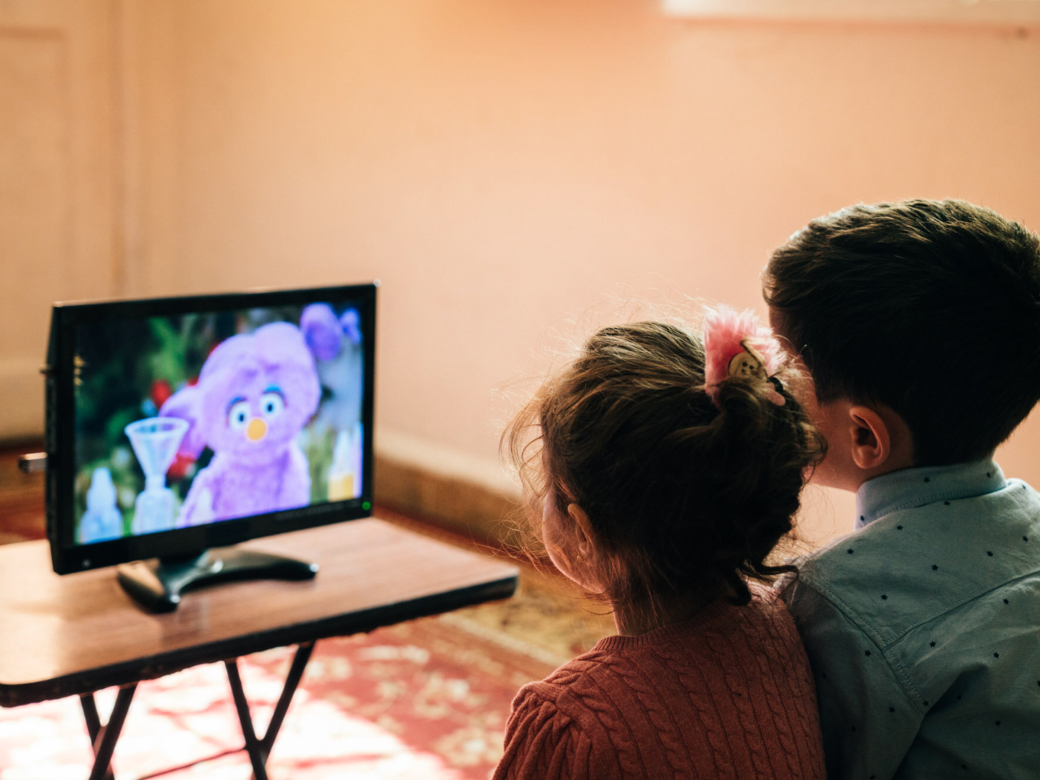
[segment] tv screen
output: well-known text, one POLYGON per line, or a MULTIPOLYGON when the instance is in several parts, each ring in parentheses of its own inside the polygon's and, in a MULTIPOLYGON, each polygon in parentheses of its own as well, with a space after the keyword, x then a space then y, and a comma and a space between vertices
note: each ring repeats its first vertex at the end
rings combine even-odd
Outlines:
POLYGON ((355 286, 54 306, 47 371, 48 528, 54 568, 59 574, 153 557, 172 559, 262 536, 369 515, 371 504, 375 283, 355 286))

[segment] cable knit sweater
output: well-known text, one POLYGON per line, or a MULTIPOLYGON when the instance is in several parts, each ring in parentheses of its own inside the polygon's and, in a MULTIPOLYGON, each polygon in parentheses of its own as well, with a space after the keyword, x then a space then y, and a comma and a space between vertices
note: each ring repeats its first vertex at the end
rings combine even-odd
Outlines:
POLYGON ((565 664, 543 681, 525 685, 515 698, 506 733, 505 752, 493 779, 581 780, 713 778, 822 780, 825 776, 814 686, 806 656, 788 611, 770 590, 755 587, 751 604, 738 608, 719 600, 688 621, 667 625, 640 636, 614 636, 601 640, 591 651, 565 664))

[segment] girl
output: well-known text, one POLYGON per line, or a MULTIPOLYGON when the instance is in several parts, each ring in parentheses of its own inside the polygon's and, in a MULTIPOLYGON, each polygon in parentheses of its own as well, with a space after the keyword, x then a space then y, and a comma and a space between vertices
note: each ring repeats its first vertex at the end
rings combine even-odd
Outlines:
POLYGON ((772 590, 757 583, 794 568, 766 564, 765 559, 790 528, 805 476, 821 455, 822 443, 783 383, 793 378, 768 330, 757 325, 753 313, 723 308, 705 315, 703 339, 669 323, 645 322, 604 328, 589 339, 573 363, 547 381, 509 426, 502 441, 519 471, 531 506, 541 505, 541 533, 551 561, 565 576, 611 605, 618 632, 541 681, 524 686, 516 697, 507 727, 505 752, 494 779, 824 778, 815 692, 808 663, 791 618, 772 590))

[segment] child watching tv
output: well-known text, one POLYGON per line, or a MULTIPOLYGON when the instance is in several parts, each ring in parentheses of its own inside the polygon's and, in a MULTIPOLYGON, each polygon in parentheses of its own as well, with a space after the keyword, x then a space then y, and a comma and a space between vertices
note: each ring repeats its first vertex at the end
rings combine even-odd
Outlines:
POLYGON ((1006 477, 991 457, 1040 399, 1040 242, 1035 234, 989 210, 965 202, 916 200, 852 207, 814 221, 775 252, 764 273, 764 293, 776 332, 811 373, 812 383, 803 400, 827 441, 827 455, 814 476, 819 483, 857 492, 856 532, 799 562, 799 573, 783 592, 807 648, 817 687, 829 778, 1040 778, 1040 497, 1029 485, 1006 477))
POLYGON ((551 561, 567 577, 611 606, 618 631, 543 680, 523 687, 514 701, 497 778, 621 780, 672 778, 823 778, 823 761, 811 674, 790 615, 771 589, 755 584, 791 567, 771 566, 765 559, 790 528, 805 474, 820 457, 820 442, 800 406, 783 388, 791 370, 782 363, 782 349, 749 313, 721 310, 705 317, 703 340, 679 327, 654 321, 608 327, 591 336, 573 363, 548 380, 510 425, 502 441, 519 470, 551 561))

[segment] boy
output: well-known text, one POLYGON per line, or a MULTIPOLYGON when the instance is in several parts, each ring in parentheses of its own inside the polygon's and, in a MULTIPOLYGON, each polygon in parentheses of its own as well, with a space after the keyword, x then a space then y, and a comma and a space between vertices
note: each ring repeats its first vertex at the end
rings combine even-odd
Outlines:
POLYGON ((829 444, 815 481, 857 492, 856 532, 799 562, 799 575, 784 592, 809 654, 817 689, 830 780, 902 778, 1040 778, 1040 495, 1022 481, 1006 479, 991 456, 1040 399, 1040 244, 1036 235, 986 209, 962 201, 917 201, 852 207, 812 222, 773 254, 764 274, 764 293, 777 334, 814 380, 805 405, 829 444))

